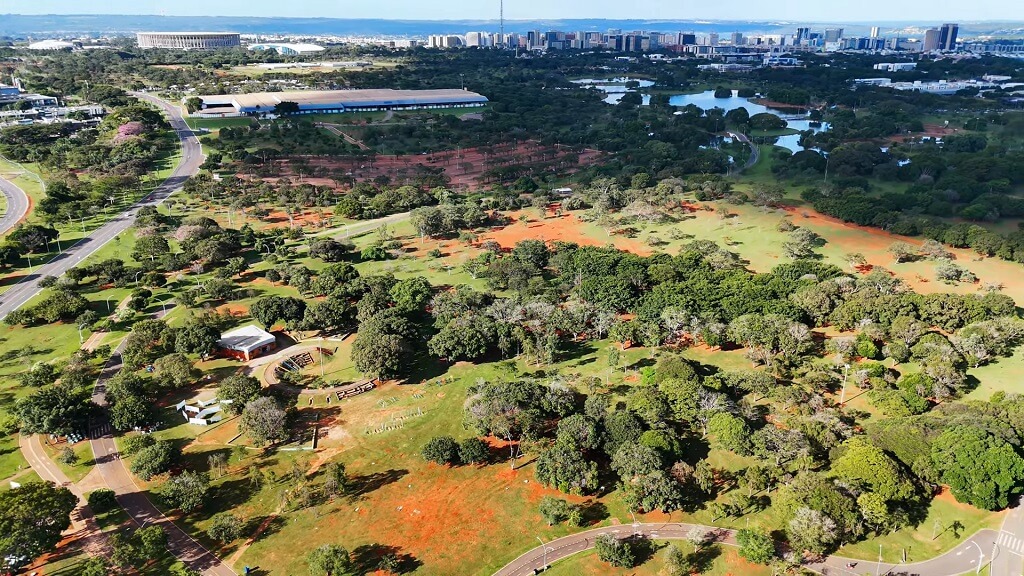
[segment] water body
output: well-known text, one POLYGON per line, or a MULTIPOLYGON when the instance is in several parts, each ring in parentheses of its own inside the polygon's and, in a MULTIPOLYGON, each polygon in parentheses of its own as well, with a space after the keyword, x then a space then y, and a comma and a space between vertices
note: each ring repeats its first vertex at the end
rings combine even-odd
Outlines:
MULTIPOLYGON (((672 95, 668 101, 672 106, 684 107, 691 104, 705 110, 720 108, 727 112, 740 108, 745 108, 750 116, 761 113, 770 113, 786 120, 789 128, 803 132, 809 130, 816 132, 827 131, 829 127, 827 123, 822 123, 818 126, 811 126, 811 122, 806 113, 774 109, 768 107, 738 96, 736 91, 728 98, 715 98, 713 89, 702 93, 672 95)), ((610 104, 617 104, 625 93, 635 91, 625 87, 626 82, 634 80, 640 83, 639 90, 655 85, 653 81, 624 77, 612 79, 583 79, 572 82, 600 90, 606 94, 604 101, 610 104)), ((775 145, 789 149, 794 153, 805 149, 799 143, 800 133, 776 137, 775 145)), ((649 105, 651 96, 643 93, 643 105, 649 105)))

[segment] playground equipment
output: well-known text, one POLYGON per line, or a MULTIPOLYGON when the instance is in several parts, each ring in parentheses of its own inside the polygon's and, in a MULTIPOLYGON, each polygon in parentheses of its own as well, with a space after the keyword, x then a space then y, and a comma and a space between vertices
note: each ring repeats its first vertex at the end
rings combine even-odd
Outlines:
POLYGON ((222 420, 223 416, 222 411, 224 406, 232 403, 232 400, 220 400, 215 398, 210 400, 198 401, 194 404, 188 404, 187 401, 182 401, 175 405, 175 410, 181 413, 187 422, 191 424, 205 426, 222 420))

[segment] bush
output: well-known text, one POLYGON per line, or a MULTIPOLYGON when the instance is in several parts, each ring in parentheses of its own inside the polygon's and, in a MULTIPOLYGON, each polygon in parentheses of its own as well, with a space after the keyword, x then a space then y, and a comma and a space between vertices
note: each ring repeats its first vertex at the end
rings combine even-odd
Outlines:
POLYGON ((428 461, 443 465, 456 465, 460 462, 459 445, 451 436, 439 436, 430 439, 421 451, 422 457, 428 461))
POLYGON ((386 249, 382 246, 372 246, 362 250, 360 253, 360 259, 363 261, 382 261, 388 259, 389 255, 386 249))
POLYGON ((112 510, 117 504, 114 491, 106 488, 96 490, 88 494, 87 499, 87 503, 94 512, 100 514, 112 510))
POLYGON ((490 454, 488 445, 483 441, 478 438, 474 437, 465 440, 459 444, 458 456, 461 462, 465 464, 478 464, 485 463, 489 460, 490 454))

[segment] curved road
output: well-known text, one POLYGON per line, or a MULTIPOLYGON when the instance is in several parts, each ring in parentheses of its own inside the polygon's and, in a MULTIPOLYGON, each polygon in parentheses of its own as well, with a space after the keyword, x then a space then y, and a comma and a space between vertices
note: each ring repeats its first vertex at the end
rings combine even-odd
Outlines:
POLYGON ((0 177, 0 191, 6 199, 6 211, 0 218, 0 235, 4 234, 14 227, 28 212, 29 204, 29 199, 26 193, 13 183, 0 177))
MULTIPOLYGON (((943 555, 926 561, 904 564, 895 564, 830 556, 822 562, 804 565, 809 569, 826 576, 859 576, 866 573, 887 574, 915 574, 921 576, 955 576, 976 572, 979 561, 983 567, 994 560, 992 576, 1019 576, 1020 572, 995 572, 1000 560, 1013 554, 1001 542, 1006 539, 1006 533, 985 529, 974 534, 943 555)), ((527 552, 496 572, 493 576, 527 576, 541 573, 545 562, 549 564, 594 547, 596 536, 610 534, 620 539, 638 535, 653 539, 685 539, 695 525, 680 523, 638 523, 596 528, 550 541, 527 552)), ((712 541, 735 546, 735 531, 708 526, 700 526, 713 536, 712 541)))
POLYGON ((0 319, 26 303, 40 291, 39 280, 45 276, 59 277, 131 226, 138 211, 141 207, 158 205, 180 188, 187 179, 198 172, 203 159, 200 143, 184 121, 178 108, 165 101, 143 93, 132 93, 137 97, 155 104, 165 112, 182 145, 182 156, 178 165, 169 177, 146 197, 109 221, 47 263, 37 267, 19 283, 11 287, 0 296, 0 319))
POLYGON ((747 144, 751 149, 751 155, 742 167, 737 172, 741 172, 755 165, 759 160, 760 151, 758 146, 750 141, 746 135, 741 133, 727 132, 728 135, 743 143, 747 144))

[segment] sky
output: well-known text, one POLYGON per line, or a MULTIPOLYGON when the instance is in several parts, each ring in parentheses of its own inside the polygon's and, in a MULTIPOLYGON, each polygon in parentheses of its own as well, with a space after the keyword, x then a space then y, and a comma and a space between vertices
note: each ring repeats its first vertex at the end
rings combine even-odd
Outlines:
MULTIPOLYGON (((722 2, 703 0, 649 0, 642 2, 619 0, 506 0, 505 19, 567 19, 571 18, 658 19, 780 20, 810 22, 840 22, 901 21, 931 23, 941 21, 1024 20, 1024 2, 1017 0, 860 0, 854 2, 813 0, 729 0, 722 2)), ((498 0, 0 0, 0 13, 35 14, 146 14, 177 16, 273 16, 430 20, 453 19, 498 19, 498 0)))

